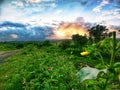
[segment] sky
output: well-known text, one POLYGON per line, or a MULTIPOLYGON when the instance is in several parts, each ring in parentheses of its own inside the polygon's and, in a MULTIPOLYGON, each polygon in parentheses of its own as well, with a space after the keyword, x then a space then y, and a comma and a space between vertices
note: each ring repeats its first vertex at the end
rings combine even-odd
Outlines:
MULTIPOLYGON (((111 30, 120 30, 120 0, 0 0, 0 41, 34 41, 38 40, 55 39, 66 39, 71 38, 72 34, 77 34, 84 35, 89 33, 86 31, 94 25, 99 24, 105 25, 111 30)), ((120 38, 120 33, 117 33, 117 37, 120 38)))

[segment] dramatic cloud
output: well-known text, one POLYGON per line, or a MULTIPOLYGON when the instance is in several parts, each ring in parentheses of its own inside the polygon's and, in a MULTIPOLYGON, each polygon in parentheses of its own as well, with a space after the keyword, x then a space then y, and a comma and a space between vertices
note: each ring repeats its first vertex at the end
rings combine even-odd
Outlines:
POLYGON ((0 26, 0 41, 15 41, 13 40, 22 41, 28 41, 33 40, 35 41, 44 40, 48 37, 53 34, 53 30, 52 32, 53 28, 52 27, 44 26, 43 27, 37 26, 33 26, 29 24, 30 25, 24 25, 19 23, 5 22, 3 23, 1 23, 0 26))
POLYGON ((80 24, 84 24, 85 22, 84 18, 82 17, 78 17, 76 20, 76 22, 80 24))
POLYGON ((82 22, 82 24, 77 22, 71 23, 64 22, 62 23, 56 28, 55 28, 53 32, 55 33, 53 35, 48 38, 51 39, 71 39, 71 36, 75 34, 78 34, 84 36, 84 35, 88 35, 87 29, 84 25, 82 22))
POLYGON ((41 7, 42 9, 48 7, 54 7, 52 8, 56 7, 55 1, 54 0, 48 1, 50 0, 24 0, 20 1, 12 1, 12 5, 15 5, 19 7, 25 7, 23 8, 31 7, 29 8, 36 7, 40 9, 41 7), (52 3, 47 3, 50 2, 52 3))
MULTIPOLYGON (((5 0, 0 0, 0 7, 4 1, 5 0)), ((1 10, 1 6, 0 8, 1 10)))
MULTIPOLYGON (((103 21, 108 24, 107 25, 107 26, 112 25, 114 22, 114 25, 120 25, 120 10, 118 9, 112 9, 109 11, 102 11, 100 15, 97 19, 100 20, 101 18, 101 22, 103 21)), ((106 25, 107 24, 105 24, 105 25, 106 25)))
POLYGON ((93 11, 98 12, 100 12, 102 8, 103 7, 108 4, 109 4, 109 0, 101 0, 103 1, 99 4, 101 5, 99 5, 93 9, 93 11))
POLYGON ((76 0, 79 1, 82 6, 90 6, 98 2, 98 0, 76 0))
POLYGON ((86 29, 90 28, 97 23, 98 24, 103 24, 107 26, 108 27, 112 25, 116 26, 120 26, 120 0, 0 0, 0 41, 21 40, 43 40, 51 38, 58 39, 69 38, 73 34, 77 34, 77 33, 81 35, 85 34, 86 30, 86 29))
POLYGON ((0 27, 25 27, 25 25, 18 23, 14 23, 6 21, 7 22, 2 22, 4 23, 0 24, 0 27))
POLYGON ((4 31, 8 30, 7 27, 0 27, 0 31, 4 31))
POLYGON ((120 0, 109 0, 110 4, 111 4, 112 8, 117 9, 115 8, 120 9, 120 0))

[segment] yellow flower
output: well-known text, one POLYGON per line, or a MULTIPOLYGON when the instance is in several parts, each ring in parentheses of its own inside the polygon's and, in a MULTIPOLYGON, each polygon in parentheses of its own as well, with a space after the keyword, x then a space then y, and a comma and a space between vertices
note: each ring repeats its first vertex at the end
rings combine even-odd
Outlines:
POLYGON ((120 74, 118 74, 118 79, 120 82, 120 74))
POLYGON ((80 55, 82 56, 86 56, 91 53, 87 51, 84 52, 81 52, 80 55))

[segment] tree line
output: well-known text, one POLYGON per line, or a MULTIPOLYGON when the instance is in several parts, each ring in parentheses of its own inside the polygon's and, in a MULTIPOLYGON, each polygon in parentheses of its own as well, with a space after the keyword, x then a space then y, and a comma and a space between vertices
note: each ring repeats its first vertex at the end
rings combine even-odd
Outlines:
POLYGON ((107 27, 102 25, 99 25, 99 24, 95 26, 89 29, 88 28, 89 36, 88 38, 86 35, 84 36, 78 34, 72 35, 72 40, 73 40, 75 44, 82 44, 82 45, 87 43, 87 40, 89 40, 89 42, 94 43, 96 43, 106 38, 107 37, 111 37, 112 36, 112 32, 109 32, 109 28, 108 30, 107 27))

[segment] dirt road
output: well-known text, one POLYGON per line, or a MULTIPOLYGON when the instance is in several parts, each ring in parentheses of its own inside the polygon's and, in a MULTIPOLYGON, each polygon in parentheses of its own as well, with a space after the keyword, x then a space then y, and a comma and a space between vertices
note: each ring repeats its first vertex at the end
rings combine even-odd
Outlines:
POLYGON ((4 62, 4 60, 12 55, 13 55, 20 51, 21 50, 14 50, 10 51, 2 51, 4 52, 0 51, 0 64, 4 62))

